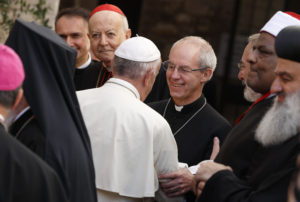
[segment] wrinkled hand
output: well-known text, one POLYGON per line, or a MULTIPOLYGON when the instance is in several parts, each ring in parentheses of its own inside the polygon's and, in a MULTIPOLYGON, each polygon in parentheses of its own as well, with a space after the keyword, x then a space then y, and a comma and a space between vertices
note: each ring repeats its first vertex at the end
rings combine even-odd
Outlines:
POLYGON ((164 193, 169 197, 173 197, 182 195, 191 190, 195 192, 196 194, 196 182, 194 178, 194 175, 190 173, 190 171, 186 168, 182 168, 177 171, 172 172, 163 174, 162 173, 159 177, 160 182, 160 186, 164 193))
POLYGON ((195 175, 195 180, 198 182, 197 187, 196 194, 198 198, 201 194, 208 179, 213 175, 218 172, 222 170, 228 170, 232 171, 231 167, 223 165, 223 164, 216 163, 212 161, 208 161, 200 163, 200 167, 198 169, 196 174, 195 175))
POLYGON ((224 170, 228 170, 232 171, 231 167, 211 161, 208 161, 201 163, 198 169, 196 175, 195 173, 195 178, 197 182, 203 181, 205 182, 213 175, 219 171, 224 170))

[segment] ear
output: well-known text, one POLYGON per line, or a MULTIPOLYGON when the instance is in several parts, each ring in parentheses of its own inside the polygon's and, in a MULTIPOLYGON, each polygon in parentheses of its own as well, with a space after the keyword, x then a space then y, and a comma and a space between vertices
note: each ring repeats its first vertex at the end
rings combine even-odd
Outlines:
POLYGON ((152 81, 153 71, 152 67, 151 69, 147 71, 143 77, 143 84, 144 88, 146 86, 153 85, 151 83, 152 81))
POLYGON ((17 107, 21 100, 23 96, 23 90, 24 89, 20 88, 17 95, 14 103, 11 108, 13 110, 17 107))
POLYGON ((201 81, 203 83, 205 83, 211 79, 213 72, 214 71, 210 68, 208 68, 204 70, 200 73, 202 74, 201 81))
POLYGON ((131 30, 132 29, 127 29, 125 35, 126 39, 129 39, 130 38, 132 33, 131 30))

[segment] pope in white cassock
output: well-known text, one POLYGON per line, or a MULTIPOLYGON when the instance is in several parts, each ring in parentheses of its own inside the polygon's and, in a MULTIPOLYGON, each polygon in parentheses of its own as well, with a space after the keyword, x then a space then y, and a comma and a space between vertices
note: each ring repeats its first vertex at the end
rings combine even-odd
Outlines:
POLYGON ((131 201, 173 201, 182 201, 182 198, 166 198, 159 189, 158 175, 166 172, 178 170, 177 146, 170 128, 168 124, 164 118, 145 104, 143 102, 151 90, 161 64, 161 58, 159 50, 153 42, 146 38, 142 37, 133 37, 123 42, 115 52, 113 64, 113 78, 109 79, 103 87, 81 91, 77 93, 81 109, 90 137, 96 174, 96 181, 98 201, 120 201, 124 202, 131 201))

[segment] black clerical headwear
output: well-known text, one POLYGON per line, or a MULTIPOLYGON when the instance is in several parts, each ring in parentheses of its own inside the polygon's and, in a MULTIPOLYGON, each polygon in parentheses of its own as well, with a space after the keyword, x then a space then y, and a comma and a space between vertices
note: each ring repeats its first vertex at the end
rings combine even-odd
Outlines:
POLYGON ((19 55, 24 64, 25 74, 25 79, 23 87, 26 98, 46 138, 45 160, 58 174, 62 182, 68 197, 69 201, 76 202, 91 201, 96 202, 96 195, 94 171, 90 143, 88 135, 79 108, 72 77, 72 72, 75 68, 76 56, 76 51, 67 45, 56 33, 49 29, 38 25, 20 20, 16 20, 15 24, 6 42, 6 44, 15 50, 19 55))
POLYGON ((290 60, 297 62, 300 62, 300 26, 289 26, 280 31, 275 41, 275 49, 278 56, 278 57, 290 60))

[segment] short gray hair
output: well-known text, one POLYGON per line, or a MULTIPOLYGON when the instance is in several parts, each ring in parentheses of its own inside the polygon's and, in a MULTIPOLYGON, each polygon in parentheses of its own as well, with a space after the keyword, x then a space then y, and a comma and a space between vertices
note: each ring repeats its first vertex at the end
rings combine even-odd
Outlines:
POLYGON ((151 69, 153 69, 154 74, 155 74, 161 61, 161 59, 157 59, 157 60, 150 62, 138 62, 129 60, 116 56, 114 56, 113 67, 114 73, 115 75, 124 76, 130 79, 135 80, 141 78, 145 73, 151 69))
POLYGON ((255 33, 257 34, 253 34, 248 37, 248 43, 251 43, 255 41, 259 38, 260 34, 261 33, 255 33))
POLYGON ((125 33, 129 28, 129 26, 128 21, 126 16, 122 16, 121 14, 123 20, 125 33))
POLYGON ((4 106, 6 108, 10 108, 14 103, 17 97, 19 91, 21 87, 18 87, 17 89, 10 91, 0 91, 0 105, 4 106))
POLYGON ((201 67, 210 68, 214 71, 216 67, 217 63, 217 59, 214 51, 211 45, 205 40, 201 37, 197 36, 188 36, 179 40, 173 44, 172 48, 179 44, 186 43, 190 43, 199 48, 199 68, 201 67))

